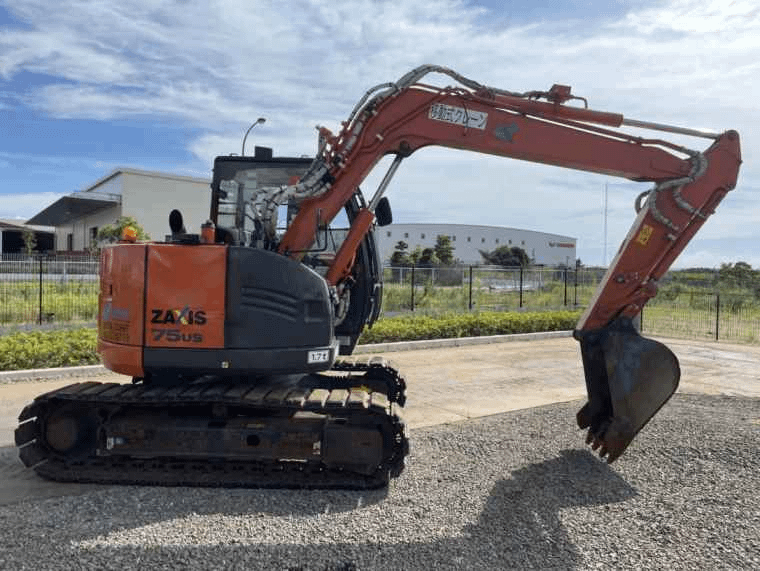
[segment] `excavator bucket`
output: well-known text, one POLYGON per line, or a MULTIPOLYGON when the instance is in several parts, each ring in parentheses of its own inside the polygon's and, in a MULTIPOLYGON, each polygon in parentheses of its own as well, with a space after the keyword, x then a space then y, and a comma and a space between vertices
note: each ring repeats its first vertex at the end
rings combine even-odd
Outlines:
POLYGON ((630 319, 623 318, 613 322, 603 329, 591 332, 579 332, 578 338, 580 342, 588 395, 588 401, 576 416, 580 429, 588 429, 587 442, 610 464, 621 455, 635 436, 670 398, 676 390, 680 377, 679 363, 672 351, 663 344, 653 340, 644 338, 634 328, 630 319))

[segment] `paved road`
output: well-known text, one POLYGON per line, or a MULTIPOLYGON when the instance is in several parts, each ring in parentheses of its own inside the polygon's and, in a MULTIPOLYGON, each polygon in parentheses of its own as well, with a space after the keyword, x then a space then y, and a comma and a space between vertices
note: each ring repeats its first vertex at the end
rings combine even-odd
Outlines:
MULTIPOLYGON (((404 373, 408 384, 408 400, 404 417, 411 429, 555 403, 582 400, 585 396, 585 386, 578 345, 571 337, 518 341, 494 344, 389 352, 384 354, 404 373)), ((680 392, 719 395, 760 397, 760 347, 679 340, 663 340, 679 357, 682 370, 680 392)), ((11 446, 18 413, 34 396, 82 379, 69 378, 43 382, 23 382, 0 385, 0 504, 11 503, 26 498, 68 495, 91 488, 87 486, 62 485, 43 482, 32 473, 22 469, 11 446)), ((110 374, 86 379, 92 380, 128 382, 126 377, 110 374)))

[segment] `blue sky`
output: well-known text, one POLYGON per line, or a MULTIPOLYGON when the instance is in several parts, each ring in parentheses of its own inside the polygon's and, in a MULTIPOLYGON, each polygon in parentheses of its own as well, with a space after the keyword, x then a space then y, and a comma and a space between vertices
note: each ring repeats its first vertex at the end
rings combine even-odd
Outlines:
MULTIPOLYGON (((272 146, 278 155, 314 154, 317 123, 336 130, 368 87, 394 80, 423 62, 444 65, 484 84, 516 91, 548 88, 554 83, 569 84, 596 109, 617 112, 632 118, 713 130, 737 129, 742 137, 744 163, 738 185, 683 254, 676 266, 708 266, 743 260, 760 267, 760 169, 756 160, 760 143, 760 115, 755 100, 760 87, 760 8, 755 0, 477 0, 433 0, 405 4, 395 0, 289 1, 239 0, 84 0, 61 3, 50 0, 0 0, 0 218, 29 218, 59 196, 83 188, 120 165, 208 178, 215 155, 239 152, 243 132, 259 115, 268 119, 250 134, 248 144, 272 146)), ((578 255, 587 265, 604 262, 603 195, 608 188, 607 261, 633 221, 633 200, 648 185, 488 156, 432 148, 421 151, 404 163, 389 192, 397 222, 440 222, 499 225, 553 232, 578 237, 578 255)), ((708 140, 672 138, 695 149, 707 148, 708 140)), ((373 173, 365 188, 380 178, 373 173)))

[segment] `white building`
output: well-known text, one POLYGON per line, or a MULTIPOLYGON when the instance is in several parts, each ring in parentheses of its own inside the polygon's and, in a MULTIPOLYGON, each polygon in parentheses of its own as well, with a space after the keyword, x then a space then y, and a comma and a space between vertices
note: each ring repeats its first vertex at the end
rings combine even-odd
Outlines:
POLYGON ((193 233, 199 233, 201 224, 208 219, 210 206, 210 180, 129 168, 119 168, 94 183, 84 190, 63 197, 34 216, 27 223, 55 227, 55 250, 60 251, 83 251, 90 247, 99 229, 105 225, 112 224, 121 216, 133 216, 153 240, 162 241, 170 232, 168 220, 170 211, 176 208, 182 212, 187 231, 193 233))
POLYGON ((438 234, 449 236, 454 250, 454 257, 465 264, 484 264, 479 250, 490 252, 501 246, 516 246, 522 248, 534 264, 549 266, 574 266, 576 258, 576 239, 571 237, 528 230, 504 227, 454 224, 392 224, 376 230, 382 263, 387 263, 392 255, 398 242, 402 241, 408 244, 408 252, 414 251, 416 247, 426 248, 435 246, 438 234))

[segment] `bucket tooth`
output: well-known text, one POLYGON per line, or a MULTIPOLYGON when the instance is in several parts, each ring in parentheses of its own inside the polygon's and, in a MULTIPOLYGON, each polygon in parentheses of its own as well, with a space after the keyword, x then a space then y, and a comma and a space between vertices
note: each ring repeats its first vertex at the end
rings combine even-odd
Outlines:
POLYGON ((603 329, 591 332, 577 332, 576 336, 580 341, 587 387, 588 401, 577 414, 577 423, 582 430, 588 428, 587 443, 610 463, 621 455, 636 435, 670 398, 677 388, 680 377, 680 369, 676 356, 662 343, 641 337, 628 318, 620 318, 603 329))

